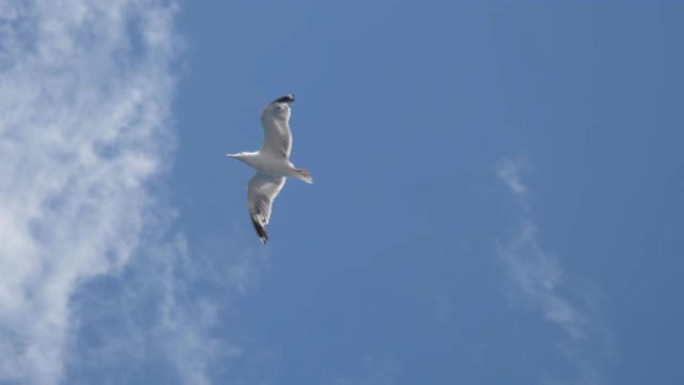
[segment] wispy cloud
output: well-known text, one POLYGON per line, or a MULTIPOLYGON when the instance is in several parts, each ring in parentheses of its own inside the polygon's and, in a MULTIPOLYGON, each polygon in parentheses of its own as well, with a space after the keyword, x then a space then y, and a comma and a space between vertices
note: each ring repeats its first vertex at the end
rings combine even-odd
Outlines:
POLYGON ((225 382, 226 376, 230 377, 233 365, 245 359, 246 354, 239 330, 227 329, 234 325, 230 321, 234 316, 236 303, 257 281, 265 259, 252 249, 239 250, 240 241, 233 238, 223 239, 219 244, 203 241, 200 248, 190 246, 182 234, 175 234, 165 229, 164 217, 160 216, 151 226, 163 229, 155 232, 159 238, 145 240, 137 258, 133 258, 121 272, 92 280, 73 296, 73 307, 79 327, 76 344, 70 350, 66 382, 71 383, 92 383, 93 379, 108 380, 111 384, 136 382, 150 378, 150 372, 162 371, 154 377, 158 382, 199 385, 225 382))
POLYGON ((529 191, 522 181, 521 175, 521 168, 524 163, 523 158, 513 159, 507 158, 499 163, 497 169, 497 176, 508 186, 512 193, 520 197, 525 197, 529 191))
MULTIPOLYGON (((154 310, 158 319, 147 331, 151 340, 149 345, 160 348, 167 359, 179 374, 181 384, 206 385, 213 383, 213 378, 230 359, 242 355, 241 348, 233 342, 223 339, 218 339, 212 331, 218 324, 222 309, 218 301, 213 301, 207 296, 194 295, 191 288, 201 280, 203 285, 216 285, 209 272, 217 266, 200 266, 193 259, 183 236, 177 235, 173 242, 166 243, 156 250, 151 250, 149 255, 152 259, 143 263, 144 267, 135 278, 126 280, 126 285, 132 285, 131 290, 139 290, 151 277, 156 287, 153 292, 148 294, 149 299, 159 301, 154 310)), ((134 312, 146 301, 133 293, 126 312, 134 312)), ((228 285, 217 283, 222 286, 224 299, 236 294, 236 290, 228 285)), ((243 254, 241 258, 243 263, 250 255, 243 254)), ((140 347, 134 340, 132 348, 140 347)), ((139 263, 136 268, 141 268, 139 263)))
POLYGON ((517 289, 530 304, 540 310, 545 318, 561 327, 569 336, 576 338, 582 335, 583 316, 559 292, 559 287, 562 282, 562 271, 556 258, 547 251, 541 248, 537 235, 537 226, 528 219, 522 221, 513 233, 508 241, 500 245, 499 252, 507 265, 509 274, 517 289))
MULTIPOLYGON (((95 277, 118 272, 125 267, 138 247, 155 199, 150 186, 165 169, 164 160, 172 145, 173 135, 169 127, 169 113, 174 83, 170 70, 175 52, 173 21, 176 6, 172 0, 119 0, 103 1, 81 0, 0 0, 0 202, 0 276, 0 382, 55 384, 62 379, 70 335, 74 327, 70 300, 79 285, 95 277)), ((170 310, 167 323, 173 325, 178 316, 170 310)))
MULTIPOLYGON (((537 236, 538 228, 528 212, 515 229, 509 239, 499 245, 499 252, 507 266, 509 274, 518 292, 532 305, 539 309, 545 318, 561 326, 568 335, 574 338, 581 336, 582 332, 583 316, 560 294, 559 289, 562 279, 562 271, 555 256, 541 247, 537 236)), ((521 174, 522 170, 521 160, 505 159, 497 165, 497 175, 506 185, 512 194, 518 198, 527 209, 529 190, 522 180, 521 174)))
MULTIPOLYGON (((520 300, 541 313, 544 318, 562 329, 567 338, 560 342, 561 352, 574 362, 578 370, 577 380, 573 382, 586 385, 598 383, 598 372, 591 357, 599 353, 586 351, 585 347, 589 344, 604 350, 603 342, 605 331, 600 328, 599 322, 587 306, 579 306, 563 294, 568 291, 567 283, 563 282, 563 271, 557 257, 542 246, 539 235, 539 226, 535 223, 532 213, 530 201, 530 190, 523 181, 523 175, 528 163, 524 158, 506 158, 497 165, 496 174, 520 204, 523 213, 516 226, 512 229, 509 237, 498 244, 498 252, 504 263, 512 285, 513 298, 520 300)), ((549 379, 544 379, 544 383, 560 384, 566 382, 549 379)))

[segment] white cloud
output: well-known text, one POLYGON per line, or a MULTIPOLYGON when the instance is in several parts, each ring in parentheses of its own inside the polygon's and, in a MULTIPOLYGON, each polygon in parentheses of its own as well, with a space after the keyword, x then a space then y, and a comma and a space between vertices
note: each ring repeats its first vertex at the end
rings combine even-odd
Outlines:
POLYGON ((226 254, 241 244, 240 240, 230 238, 221 240, 221 246, 200 241, 201 249, 192 250, 182 234, 174 235, 164 227, 168 219, 161 214, 148 226, 161 229, 141 246, 140 257, 132 259, 120 273, 92 280, 76 293, 72 302, 79 328, 77 346, 69 352, 66 383, 87 384, 106 379, 112 384, 138 382, 140 378, 149 379, 152 373, 164 372, 159 382, 199 385, 219 383, 244 356, 239 330, 230 329, 230 333, 221 332, 234 325, 229 320, 234 318, 236 302, 257 280, 264 258, 249 251, 226 254), (216 252, 214 246, 220 246, 221 253, 216 252))
POLYGON ((523 184, 520 173, 521 173, 521 167, 522 163, 520 159, 516 160, 507 158, 500 162, 497 168, 497 176, 504 181, 511 191, 513 193, 519 196, 525 196, 528 192, 527 187, 523 184))
POLYGON ((537 226, 528 220, 524 220, 514 231, 509 240, 499 246, 499 252, 507 266, 509 275, 515 285, 516 289, 527 301, 540 310, 546 319, 559 325, 569 336, 576 338, 582 335, 583 316, 559 293, 559 287, 562 282, 562 271, 555 257, 540 247, 537 237, 537 226))
POLYGON ((523 161, 508 158, 500 162, 497 168, 497 175, 507 186, 513 195, 519 198, 527 212, 526 217, 521 220, 509 239, 499 245, 499 253, 507 266, 509 275, 515 285, 516 290, 530 303, 541 311, 546 319, 553 322, 562 327, 569 336, 576 338, 582 335, 583 316, 560 294, 559 289, 562 282, 562 271, 556 257, 541 247, 537 235, 538 230, 537 226, 530 217, 527 205, 529 190, 522 181, 521 172, 523 161))
POLYGON ((154 259, 150 265, 152 269, 145 272, 143 279, 153 278, 159 290, 155 297, 160 301, 158 309, 159 322, 151 328, 153 345, 160 344, 163 351, 180 375, 180 382, 185 384, 200 385, 212 384, 212 375, 219 371, 216 366, 221 360, 224 364, 231 358, 240 356, 241 349, 235 344, 212 337, 211 329, 217 325, 220 310, 218 305, 206 298, 193 297, 189 292, 190 287, 196 279, 203 279, 207 277, 207 271, 190 260, 190 256, 184 238, 178 235, 174 243, 163 245, 162 249, 151 252, 154 259))
MULTIPOLYGON (((505 183, 512 195, 518 199, 524 214, 505 241, 499 242, 498 251, 503 261, 512 284, 513 298, 518 299, 540 312, 545 319, 561 328, 566 336, 559 344, 561 354, 573 362, 577 369, 577 377, 570 382, 549 378, 542 379, 542 383, 555 384, 571 383, 587 385, 600 383, 597 359, 608 349, 606 338, 608 332, 601 326, 596 312, 589 311, 591 306, 587 307, 585 303, 580 307, 565 295, 568 289, 567 284, 563 282, 563 272, 558 259, 541 245, 538 226, 533 220, 529 203, 530 190, 523 182, 522 176, 526 163, 523 158, 504 160, 498 164, 496 174, 505 183)), ((594 301, 585 291, 585 301, 590 303, 594 301)))
POLYGON ((127 264, 141 240, 148 209, 154 200, 149 187, 165 167, 163 159, 170 149, 173 136, 167 124, 174 83, 169 69, 174 55, 173 16, 175 8, 173 1, 155 0, 0 0, 0 202, 0 275, 0 381, 56 385, 62 377, 72 323, 70 298, 80 284, 94 277, 119 271, 127 264))

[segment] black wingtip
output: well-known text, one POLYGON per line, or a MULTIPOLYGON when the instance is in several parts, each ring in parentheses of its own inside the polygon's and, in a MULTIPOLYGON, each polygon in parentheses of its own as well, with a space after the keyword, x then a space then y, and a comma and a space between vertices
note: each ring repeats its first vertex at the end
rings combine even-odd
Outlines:
POLYGON ((283 96, 273 101, 272 103, 291 103, 295 101, 295 95, 293 94, 290 94, 283 96))
POLYGON ((263 244, 265 245, 268 239, 268 234, 265 227, 263 226, 257 221, 253 218, 252 219, 252 223, 255 230, 263 244))

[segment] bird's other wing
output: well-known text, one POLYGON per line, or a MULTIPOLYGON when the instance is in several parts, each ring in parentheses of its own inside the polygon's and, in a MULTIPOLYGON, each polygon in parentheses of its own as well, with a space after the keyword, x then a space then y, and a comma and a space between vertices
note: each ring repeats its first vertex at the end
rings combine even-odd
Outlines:
POLYGON ((295 100, 293 95, 286 95, 272 102, 262 110, 261 120, 264 131, 264 140, 260 152, 263 154, 268 154, 280 158, 289 158, 292 146, 292 135, 289 125, 289 121, 291 113, 290 104, 295 100))
POLYGON ((268 234, 266 230, 266 226, 269 222, 271 214, 273 201, 279 193, 285 183, 285 177, 274 176, 260 172, 258 172, 248 181, 248 205, 249 211, 253 225, 260 239, 264 244, 268 239, 268 234))

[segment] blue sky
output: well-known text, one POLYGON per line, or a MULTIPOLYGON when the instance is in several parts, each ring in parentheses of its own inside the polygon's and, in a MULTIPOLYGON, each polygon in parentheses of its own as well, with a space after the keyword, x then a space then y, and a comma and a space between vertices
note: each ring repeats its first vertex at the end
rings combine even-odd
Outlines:
POLYGON ((45 1, 0 0, 0 195, 0 235, 0 382, 4 384, 309 384, 334 385, 439 384, 683 384, 680 363, 683 274, 684 183, 683 124, 684 53, 680 47, 684 6, 677 2, 514 2, 390 1, 364 2, 198 2, 163 0, 112 0, 105 5, 83 0, 45 1), (312 171, 314 186, 290 180, 275 203, 268 245, 261 244, 248 221, 245 184, 253 171, 223 154, 258 149, 263 138, 258 115, 266 103, 289 92, 297 95, 290 123, 294 134, 293 162, 312 171))

